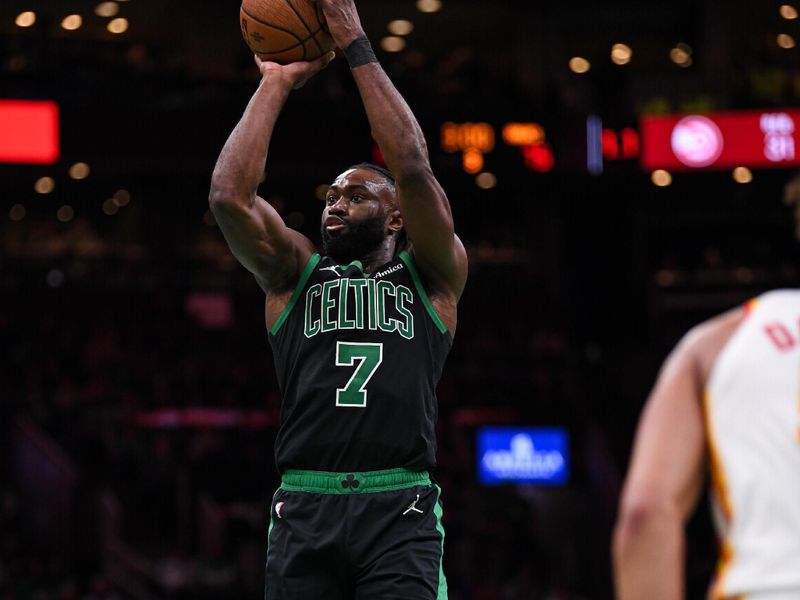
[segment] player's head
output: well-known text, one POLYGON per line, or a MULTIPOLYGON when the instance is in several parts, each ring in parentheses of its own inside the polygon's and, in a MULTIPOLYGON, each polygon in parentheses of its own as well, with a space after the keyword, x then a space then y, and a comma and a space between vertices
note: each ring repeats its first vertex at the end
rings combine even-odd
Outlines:
POLYGON ((325 253, 340 262, 362 259, 382 247, 389 246, 395 253, 404 247, 406 240, 402 217, 399 210, 395 181, 391 172, 379 166, 368 163, 360 163, 349 168, 339 175, 330 186, 326 194, 321 226, 322 239, 325 253))

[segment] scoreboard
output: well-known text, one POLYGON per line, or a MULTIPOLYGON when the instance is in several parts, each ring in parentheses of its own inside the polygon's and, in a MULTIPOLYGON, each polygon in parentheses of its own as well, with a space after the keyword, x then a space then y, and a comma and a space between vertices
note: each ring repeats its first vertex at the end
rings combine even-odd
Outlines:
POLYGON ((17 100, 0 100, 0 163, 52 164, 58 161, 60 154, 59 125, 59 107, 55 102, 49 101, 17 100))
POLYGON ((692 115, 645 117, 641 120, 640 129, 642 141, 640 163, 644 170, 666 169, 674 171, 731 169, 736 167, 767 168, 794 167, 800 165, 800 156, 796 150, 800 141, 798 131, 800 123, 800 110, 771 109, 766 111, 747 111, 723 112, 706 115, 692 115))

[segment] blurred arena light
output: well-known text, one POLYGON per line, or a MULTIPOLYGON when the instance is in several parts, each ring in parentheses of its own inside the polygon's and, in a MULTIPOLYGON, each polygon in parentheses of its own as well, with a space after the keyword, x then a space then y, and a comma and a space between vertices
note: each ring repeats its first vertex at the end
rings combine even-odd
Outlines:
POLYGON ((69 170, 69 175, 72 179, 79 180, 85 179, 89 176, 90 172, 90 168, 88 164, 84 162, 79 162, 72 165, 69 170))
POLYGON ((691 66, 693 62, 692 57, 692 51, 691 47, 684 43, 678 43, 675 47, 670 50, 670 59, 679 66, 684 67, 691 66))
POLYGON ((752 182, 753 176, 751 170, 746 167, 736 167, 733 171, 733 179, 738 183, 742 184, 746 184, 752 182))
POLYGON ((569 67, 571 71, 577 74, 583 74, 587 72, 591 69, 591 64, 588 60, 584 58, 579 56, 574 56, 569 61, 569 67))
POLYGON ((491 189, 495 187, 497 183, 497 177, 493 173, 487 172, 482 172, 477 175, 475 179, 477 186, 482 189, 491 189))
POLYGON ((126 189, 121 189, 116 191, 111 199, 112 202, 118 207, 123 207, 127 205, 130 201, 130 194, 126 189))
POLYGON ((413 31, 414 27, 413 23, 411 21, 403 19, 390 21, 387 28, 390 33, 395 36, 404 36, 409 34, 413 31))
POLYGON ((483 153, 490 152, 495 146, 495 136, 494 129, 489 123, 481 122, 474 123, 472 122, 462 123, 446 122, 441 127, 441 142, 443 150, 447 152, 454 152, 473 148, 483 153))
POLYGON ((502 136, 505 143, 511 146, 521 146, 542 143, 545 139, 545 134, 544 129, 540 124, 531 122, 515 122, 504 125, 502 129, 502 136))
POLYGON ((776 41, 778 46, 784 49, 790 49, 795 47, 796 43, 794 38, 790 34, 782 33, 777 35, 776 41))
POLYGON ((115 18, 108 23, 107 28, 111 33, 115 34, 119 34, 123 33, 128 30, 129 24, 127 19, 123 18, 115 18))
POLYGON ((483 155, 479 150, 472 148, 464 149, 462 163, 465 171, 470 174, 475 174, 479 172, 483 169, 484 162, 483 155))
POLYGON ((796 8, 788 4, 784 4, 780 6, 779 10, 781 17, 787 20, 793 20, 798 18, 798 12, 796 8))
POLYGON ((18 27, 23 27, 23 28, 32 26, 36 21, 36 16, 35 12, 31 11, 25 11, 16 16, 15 23, 18 27))
POLYGON ((69 205, 62 205, 58 210, 56 214, 57 218, 60 222, 66 223, 73 219, 74 215, 74 209, 69 205))
POLYGON ((632 57, 633 51, 628 45, 621 43, 617 43, 612 46, 611 57, 612 62, 618 65, 625 65, 629 63, 632 57))
POLYGON ((110 1, 105 1, 107 2, 102 2, 96 6, 95 10, 95 14, 101 17, 113 17, 117 15, 119 11, 119 6, 116 2, 110 1))
POLYGON ((329 184, 319 184, 315 189, 315 197, 321 201, 325 201, 329 187, 329 184))
POLYGON ((659 187, 666 187, 672 184, 672 178, 671 174, 667 171, 662 169, 658 169, 653 171, 651 175, 651 180, 653 184, 659 187))
POLYGON ((9 214, 9 218, 13 221, 18 222, 25 218, 26 212, 24 205, 17 203, 10 209, 9 214))
POLYGON ((110 216, 114 215, 119 211, 119 207, 113 198, 109 198, 102 204, 102 209, 105 214, 110 216))
POLYGON ((416 6, 419 11, 425 13, 432 13, 437 12, 442 9, 442 4, 441 0, 417 0, 416 6))
POLYGON ((405 48, 406 44, 405 40, 401 37, 395 36, 385 36, 381 41, 381 46, 385 51, 390 52, 400 52, 405 48))
POLYGON ((79 29, 82 25, 82 17, 77 14, 71 14, 64 18, 61 23, 62 28, 69 31, 73 31, 79 29))
POLYGON ((53 178, 49 177, 42 177, 36 180, 34 185, 34 189, 37 193, 42 194, 46 194, 50 193, 54 190, 55 186, 55 182, 53 178))

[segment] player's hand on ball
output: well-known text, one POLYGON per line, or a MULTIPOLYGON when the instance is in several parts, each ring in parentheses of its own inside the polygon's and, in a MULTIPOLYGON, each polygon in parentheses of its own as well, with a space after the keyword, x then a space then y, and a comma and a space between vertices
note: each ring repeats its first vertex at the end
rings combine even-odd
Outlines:
POLYGON ((326 20, 328 30, 339 48, 344 49, 357 38, 365 35, 355 4, 354 0, 312 0, 321 7, 326 20))
POLYGON ((292 89, 298 89, 304 85, 308 80, 328 65, 335 56, 335 52, 331 51, 321 56, 313 61, 299 61, 284 65, 273 62, 261 60, 257 55, 254 55, 255 61, 263 77, 271 72, 278 75, 283 78, 291 84, 292 89))

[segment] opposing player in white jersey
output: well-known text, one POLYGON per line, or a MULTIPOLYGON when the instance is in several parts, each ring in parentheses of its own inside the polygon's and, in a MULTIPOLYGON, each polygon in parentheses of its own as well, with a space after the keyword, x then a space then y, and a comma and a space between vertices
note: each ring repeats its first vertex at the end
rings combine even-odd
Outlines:
POLYGON ((613 545, 616 592, 620 600, 672 600, 684 597, 684 526, 697 504, 708 467, 711 475, 713 516, 720 541, 719 565, 708 595, 709 599, 800 600, 800 290, 778 290, 761 295, 744 306, 707 321, 689 332, 667 359, 640 419, 631 463, 623 491, 613 545))

